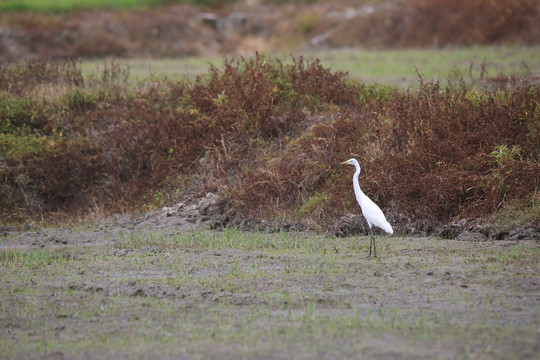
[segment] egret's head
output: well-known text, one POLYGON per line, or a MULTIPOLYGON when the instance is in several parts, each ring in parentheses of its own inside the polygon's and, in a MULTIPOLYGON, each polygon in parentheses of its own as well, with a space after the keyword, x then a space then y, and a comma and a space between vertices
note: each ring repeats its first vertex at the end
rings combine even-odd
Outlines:
POLYGON ((344 165, 347 164, 352 165, 354 166, 359 165, 356 159, 352 158, 348 160, 340 163, 340 165, 344 165))

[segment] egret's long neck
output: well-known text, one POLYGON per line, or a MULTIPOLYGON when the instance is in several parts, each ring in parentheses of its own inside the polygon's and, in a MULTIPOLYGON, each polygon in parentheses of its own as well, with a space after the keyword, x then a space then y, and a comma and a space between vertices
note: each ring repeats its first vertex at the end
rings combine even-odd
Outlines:
POLYGON ((354 175, 353 176, 353 181, 354 191, 360 205, 361 206, 362 206, 361 201, 362 203, 363 195, 364 195, 360 188, 358 179, 361 171, 359 166, 356 166, 356 171, 354 175))

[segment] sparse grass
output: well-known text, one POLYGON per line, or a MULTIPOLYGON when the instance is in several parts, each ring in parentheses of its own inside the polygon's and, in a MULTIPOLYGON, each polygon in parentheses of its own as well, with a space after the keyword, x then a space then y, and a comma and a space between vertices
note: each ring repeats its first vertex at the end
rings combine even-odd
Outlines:
POLYGON ((7 358, 35 358, 58 352, 73 358, 91 351, 92 357, 115 356, 144 359, 150 356, 203 358, 286 357, 302 354, 305 358, 363 356, 367 358, 380 357, 504 358, 510 356, 534 356, 540 318, 533 284, 540 253, 532 241, 515 244, 502 242, 472 243, 424 238, 378 237, 380 259, 366 259, 368 237, 329 238, 297 233, 247 233, 232 229, 221 231, 197 230, 180 234, 168 234, 148 229, 144 231, 126 231, 105 244, 88 247, 80 245, 66 249, 10 250, 2 248, 0 266, 3 285, 0 291, 0 349, 7 358))
POLYGON ((20 11, 43 12, 54 12, 71 11, 77 9, 106 8, 112 9, 127 8, 149 5, 156 2, 153 0, 118 0, 112 1, 96 0, 62 1, 40 0, 17 0, 15 1, 5 0, 0 2, 0 11, 20 11))
POLYGON ((40 269, 52 264, 61 266, 65 264, 66 258, 65 254, 49 249, 43 248, 44 249, 32 250, 11 250, 0 252, 0 262, 3 267, 17 268, 24 267, 35 269, 40 269))
POLYGON ((83 9, 123 9, 140 8, 161 5, 172 2, 196 5, 203 6, 214 5, 228 1, 218 0, 136 0, 64 0, 60 1, 48 0, 2 0, 0 3, 0 12, 28 12, 49 13, 66 12, 83 9))
POLYGON ((453 76, 452 71, 457 71, 467 79, 470 79, 471 71, 474 78, 478 78, 482 71, 481 67, 485 60, 485 75, 496 76, 503 74, 514 74, 523 75, 540 73, 540 59, 538 46, 527 47, 519 46, 515 47, 473 46, 473 47, 438 49, 403 49, 381 50, 346 50, 333 52, 317 53, 308 56, 320 58, 322 63, 329 67, 338 71, 348 71, 353 77, 369 83, 386 83, 405 88, 414 88, 418 86, 418 77, 416 68, 426 81, 435 80, 444 84, 453 76))
POLYGON ((127 249, 144 249, 150 247, 156 247, 162 249, 189 249, 220 250, 233 248, 244 251, 272 250, 276 252, 295 249, 302 252, 315 253, 331 251, 337 247, 340 239, 320 235, 304 236, 287 233, 280 231, 270 234, 255 232, 245 232, 232 228, 225 228, 220 231, 202 231, 194 230, 183 233, 176 233, 170 236, 166 233, 155 232, 151 230, 136 232, 131 232, 127 234, 121 233, 114 243, 114 248, 127 249))
POLYGON ((533 224, 539 221, 540 217, 540 193, 536 192, 529 197, 512 202, 494 214, 491 221, 502 229, 511 229, 518 224, 530 223, 533 224))
MULTIPOLYGON (((404 49, 382 50, 358 49, 338 50, 323 52, 294 52, 298 54, 302 54, 308 59, 313 60, 319 58, 323 65, 337 71, 346 71, 354 78, 370 84, 386 84, 406 88, 417 88, 419 84, 416 68, 426 81, 435 80, 444 84, 459 72, 465 79, 470 79, 471 71, 474 78, 478 78, 482 72, 481 65, 485 62, 485 75, 493 76, 514 74, 519 75, 540 74, 540 48, 536 46, 497 47, 493 46, 476 46, 464 48, 432 49, 404 49)), ((170 80, 180 80, 184 78, 194 78, 200 74, 206 73, 210 64, 218 66, 222 59, 216 56, 211 58, 191 57, 177 59, 129 60, 117 60, 123 64, 129 64, 131 80, 146 79, 150 76, 156 78, 165 77, 170 80)), ((87 74, 102 66, 103 60, 88 60, 83 62, 83 73, 87 74)))

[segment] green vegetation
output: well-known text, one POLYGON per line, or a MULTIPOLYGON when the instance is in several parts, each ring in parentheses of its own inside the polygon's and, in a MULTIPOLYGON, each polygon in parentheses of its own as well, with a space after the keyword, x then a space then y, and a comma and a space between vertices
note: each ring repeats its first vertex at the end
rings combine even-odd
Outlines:
POLYGON ((515 74, 520 75, 538 74, 540 70, 540 62, 538 56, 540 50, 537 46, 527 47, 489 47, 474 46, 470 47, 447 49, 403 49, 381 50, 351 50, 336 52, 316 53, 307 57, 312 58, 319 58, 323 64, 337 71, 348 71, 353 77, 369 83, 386 83, 406 88, 414 88, 418 86, 418 72, 422 75, 425 81, 435 80, 443 84, 458 76, 471 80, 479 77, 483 71, 485 76, 494 76, 515 74))
POLYGON ((0 262, 3 267, 12 268, 17 268, 26 267, 32 269, 42 269, 49 265, 54 264, 60 266, 64 265, 66 259, 63 254, 59 253, 59 252, 47 249, 38 249, 40 250, 31 251, 9 250, 0 252, 0 262))
MULTIPOLYGON (((2 0, 0 3, 0 12, 15 12, 63 12, 81 9, 94 9, 98 8, 113 9, 119 9, 136 8, 169 4, 172 2, 202 6, 222 4, 226 1, 220 0, 112 0, 64 0, 60 1, 48 0, 2 0)), ((231 3, 233 0, 229 0, 231 3)))
POLYGON ((44 12, 54 12, 71 11, 77 9, 106 8, 113 9, 128 8, 151 5, 155 4, 159 1, 151 0, 117 0, 113 1, 97 0, 58 1, 44 0, 4 0, 0 2, 0 11, 21 11, 44 12))
MULTIPOLYGON (((0 0, 0 12, 14 11, 21 12, 53 12, 51 13, 71 11, 82 9, 95 9, 99 8, 110 9, 125 9, 164 5, 167 5, 172 3, 187 4, 198 6, 211 6, 222 5, 229 2, 230 3, 237 0, 64 0, 60 1, 48 0, 0 0)), ((262 0, 271 3, 300 2, 299 0, 262 0)), ((303 0, 301 2, 315 2, 318 0, 303 0)), ((371 2, 376 2, 380 0, 371 0, 371 2)))
MULTIPOLYGON (((469 82, 480 77, 483 70, 484 76, 527 75, 540 73, 540 62, 537 55, 540 51, 538 46, 526 47, 522 46, 514 47, 487 47, 477 46, 466 48, 440 49, 408 49, 382 50, 357 49, 323 52, 304 52, 302 56, 311 61, 319 59, 324 66, 334 70, 348 72, 351 78, 370 84, 388 84, 395 87, 414 88, 419 87, 418 74, 419 72, 425 81, 435 80, 445 84, 462 77, 469 82)), ((129 66, 131 82, 149 78, 176 80, 187 78, 192 79, 207 72, 210 65, 219 66, 222 59, 216 56, 211 58, 189 57, 176 59, 130 60, 117 60, 118 64, 129 66)), ((103 60, 85 60, 82 64, 83 74, 90 74, 103 65, 103 60)))
MULTIPOLYGON (((0 271, 3 285, 0 291, 0 349, 5 358, 31 358, 63 355, 77 358, 82 356, 146 358, 158 355, 164 357, 216 358, 289 357, 300 354, 306 357, 383 357, 396 356, 420 358, 444 357, 461 359, 480 358, 535 357, 540 313, 533 289, 540 252, 532 241, 477 243, 419 238, 379 237, 381 259, 364 258, 368 237, 337 238, 293 233, 247 233, 232 229, 217 231, 196 230, 173 234, 141 229, 132 232, 128 230, 97 245, 87 246, 83 244, 51 249, 13 249, 0 251, 0 271)), ((70 241, 76 241, 79 233, 72 231, 70 241)), ((2 243, 15 241, 7 237, 2 243)))

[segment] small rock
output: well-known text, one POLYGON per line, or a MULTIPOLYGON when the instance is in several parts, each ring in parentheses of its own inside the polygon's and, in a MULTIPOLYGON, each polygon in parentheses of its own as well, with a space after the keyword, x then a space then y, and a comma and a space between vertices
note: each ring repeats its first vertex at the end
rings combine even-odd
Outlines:
POLYGON ((470 227, 469 221, 466 219, 462 219, 455 221, 448 225, 444 226, 442 230, 439 234, 440 237, 447 239, 453 239, 455 238, 466 229, 470 227))
POLYGON ((473 232, 466 230, 462 232, 457 236, 456 240, 461 241, 487 241, 488 239, 485 235, 479 232, 473 232))
POLYGON ((495 232, 493 235, 493 239, 496 240, 504 240, 508 238, 509 234, 509 232, 505 231, 498 231, 500 232, 495 232))
POLYGON ((105 291, 104 290, 104 288, 100 285, 87 285, 84 290, 88 292, 93 292, 97 293, 105 291))
POLYGON ((82 287, 78 284, 74 283, 70 283, 68 286, 68 289, 73 290, 77 290, 81 288, 82 287))
POLYGON ((334 227, 334 235, 340 237, 344 237, 353 235, 358 234, 365 234, 367 230, 367 226, 365 225, 365 221, 361 215, 347 214, 338 219, 334 227))
POLYGON ((540 238, 540 229, 526 228, 519 228, 509 232, 508 236, 508 240, 539 240, 540 238))
POLYGON ((144 296, 146 295, 145 291, 141 288, 137 288, 134 292, 132 292, 130 296, 135 296, 133 297, 140 296, 144 296))
POLYGON ((182 208, 184 207, 184 203, 181 202, 171 207, 163 207, 161 211, 160 217, 169 217, 175 215, 177 215, 182 208))
POLYGON ((63 352, 57 351, 45 355, 44 358, 44 359, 53 360, 63 360, 65 357, 63 352))
POLYGON ((199 211, 202 215, 213 216, 213 215, 217 215, 221 212, 220 211, 218 204, 219 200, 219 196, 215 194, 211 193, 207 193, 205 197, 200 200, 198 205, 199 211))

